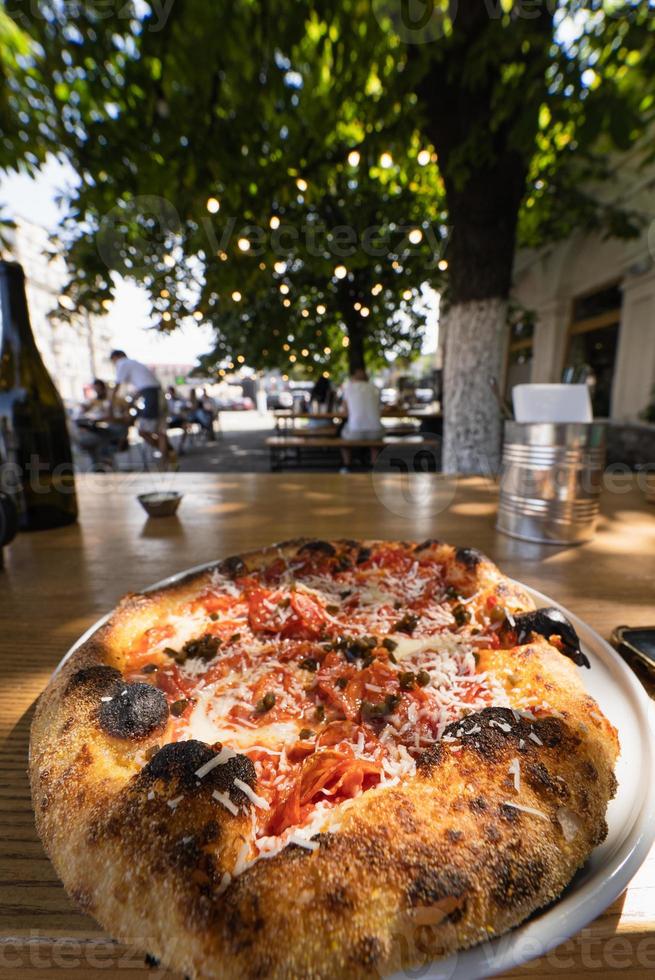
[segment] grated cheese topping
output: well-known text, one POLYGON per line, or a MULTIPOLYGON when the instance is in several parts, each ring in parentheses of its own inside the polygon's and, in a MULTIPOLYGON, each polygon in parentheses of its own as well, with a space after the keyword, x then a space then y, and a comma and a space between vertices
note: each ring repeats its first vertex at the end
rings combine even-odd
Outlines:
MULTIPOLYGON (((250 821, 250 829, 231 866, 220 883, 223 890, 257 860, 269 858, 291 843, 315 852, 317 834, 336 832, 361 794, 381 792, 415 775, 418 756, 443 736, 447 725, 461 721, 456 738, 481 731, 480 726, 466 722, 466 716, 491 705, 510 707, 505 688, 497 677, 477 670, 477 650, 498 645, 501 622, 488 616, 481 591, 455 596, 448 582, 448 567, 432 558, 415 555, 389 544, 373 550, 369 558, 340 567, 320 556, 274 557, 267 567, 233 580, 214 570, 205 592, 170 611, 135 643, 132 676, 157 684, 180 710, 170 718, 171 740, 195 739, 213 747, 217 753, 194 773, 198 780, 211 779, 214 770, 239 754, 249 756, 256 774, 255 788, 237 777, 232 783, 253 806, 236 806, 228 792, 213 791, 212 798, 235 818, 250 821)), ((516 793, 521 787, 519 760, 510 763, 516 793)), ((509 804, 545 817, 540 811, 509 804)), ((182 798, 167 802, 174 810, 182 798)), ((492 720, 504 732, 511 727, 492 720)))

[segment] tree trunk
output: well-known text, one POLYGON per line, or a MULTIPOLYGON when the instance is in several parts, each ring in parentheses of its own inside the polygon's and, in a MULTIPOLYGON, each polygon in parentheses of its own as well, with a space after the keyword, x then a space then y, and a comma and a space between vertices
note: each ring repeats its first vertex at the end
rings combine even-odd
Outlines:
POLYGON ((489 382, 500 384, 507 301, 511 284, 518 215, 534 147, 539 108, 546 91, 546 72, 552 36, 552 13, 548 4, 541 5, 530 18, 515 15, 509 27, 490 14, 486 4, 471 2, 459 5, 450 37, 431 47, 423 44, 411 53, 418 63, 423 59, 423 74, 417 87, 425 111, 425 130, 437 150, 445 187, 451 233, 448 245, 449 287, 444 317, 446 328, 443 395, 444 413, 443 472, 490 473, 498 468, 501 427, 500 409, 489 382), (503 78, 504 66, 513 62, 522 66, 521 89, 508 87, 503 112, 498 113, 499 94, 507 83, 503 78))
POLYGON ((503 349, 503 334, 506 327, 506 300, 492 298, 456 303, 447 310, 443 322, 445 331, 444 390, 445 425, 442 458, 442 471, 448 473, 475 474, 493 474, 498 470, 500 458, 501 422, 498 404, 491 385, 492 380, 498 381, 501 374, 501 353, 503 349))
POLYGON ((349 340, 348 353, 349 371, 351 374, 358 369, 365 369, 364 338, 363 332, 355 328, 351 328, 348 324, 348 332, 349 340))

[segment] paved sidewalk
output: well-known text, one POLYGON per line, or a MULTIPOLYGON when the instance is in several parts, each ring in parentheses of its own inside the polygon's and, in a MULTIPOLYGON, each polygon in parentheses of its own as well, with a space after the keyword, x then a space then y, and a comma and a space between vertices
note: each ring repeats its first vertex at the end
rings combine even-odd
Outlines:
MULTIPOLYGON (((273 414, 261 415, 254 411, 221 413, 221 432, 216 432, 216 440, 212 442, 200 435, 187 438, 184 453, 179 456, 179 471, 183 473, 264 473, 270 471, 270 458, 265 438, 275 432, 273 414)), ((439 465, 434 450, 414 444, 386 448, 378 458, 375 469, 379 472, 409 473, 414 472, 433 472, 439 465)), ((152 458, 152 453, 137 441, 128 454, 121 454, 115 459, 119 471, 141 471, 149 466, 154 470, 161 469, 152 458)), ((323 457, 314 452, 309 462, 304 458, 301 465, 285 468, 285 472, 336 472, 342 464, 338 452, 326 450, 323 457)), ((369 469, 367 454, 359 458, 354 454, 352 470, 361 472, 369 469)), ((87 472, 90 468, 89 457, 77 451, 76 458, 78 472, 87 472)), ((173 431, 170 436, 176 449, 180 442, 180 431, 173 431)))

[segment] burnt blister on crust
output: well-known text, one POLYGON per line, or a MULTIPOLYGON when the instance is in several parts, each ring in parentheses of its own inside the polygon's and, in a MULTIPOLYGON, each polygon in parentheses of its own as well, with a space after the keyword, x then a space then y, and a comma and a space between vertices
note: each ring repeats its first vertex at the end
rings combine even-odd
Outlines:
POLYGON ((115 668, 105 665, 98 664, 81 669, 72 675, 67 684, 66 692, 70 693, 79 690, 83 690, 88 693, 107 694, 114 691, 123 681, 122 674, 115 668))
POLYGON ((429 538, 420 543, 416 545, 414 549, 414 553, 418 553, 429 548, 438 547, 442 543, 437 539, 429 538))
POLYGON ((513 742, 513 748, 540 745, 553 748, 560 744, 564 736, 563 726, 557 718, 551 717, 533 720, 512 709, 501 707, 488 707, 471 714, 447 726, 442 735, 442 740, 430 747, 417 758, 417 768, 425 776, 445 759, 445 744, 456 742, 472 748, 484 758, 494 760, 506 749, 508 738, 513 742))
POLYGON ((563 654, 573 661, 577 666, 584 666, 590 669, 590 662, 581 649, 578 635, 573 626, 560 610, 554 607, 545 607, 518 615, 514 619, 514 627, 519 645, 529 641, 532 633, 540 635, 547 639, 553 636, 559 637, 563 654))
POLYGON ((485 555, 477 549, 466 547, 458 547, 455 552, 455 560, 470 570, 474 570, 478 565, 487 560, 485 555))
POLYGON ((247 570, 246 564, 239 555, 224 558, 217 566, 219 572, 229 578, 234 579, 246 574, 247 570))
POLYGON ((242 806, 252 803, 246 794, 233 783, 237 778, 252 788, 256 781, 256 772, 252 760, 244 755, 238 754, 212 767, 202 776, 196 775, 200 771, 218 755, 217 751, 207 744, 197 740, 189 740, 167 744, 162 747, 144 767, 138 778, 148 782, 160 780, 176 785, 179 789, 187 792, 205 789, 227 793, 235 805, 242 806))
POLYGON ((110 699, 101 703, 98 714, 100 727, 110 736, 123 739, 139 739, 151 734, 165 726, 169 713, 168 704, 164 693, 153 685, 138 682, 124 684, 110 699))
POLYGON ((313 539, 305 542, 298 550, 298 556, 304 552, 312 552, 321 553, 330 557, 335 556, 337 552, 333 544, 327 541, 318 539, 313 539))
POLYGON ((527 859, 518 855, 510 857, 504 857, 492 864, 491 869, 492 879, 494 883, 491 890, 491 897, 498 906, 504 909, 511 909, 523 905, 535 897, 540 891, 547 869, 542 861, 537 858, 527 859))

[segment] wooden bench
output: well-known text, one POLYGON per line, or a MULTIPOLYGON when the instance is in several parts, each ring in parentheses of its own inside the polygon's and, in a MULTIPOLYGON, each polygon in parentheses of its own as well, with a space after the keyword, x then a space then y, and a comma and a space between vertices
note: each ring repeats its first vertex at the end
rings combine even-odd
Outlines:
POLYGON ((270 454, 270 467, 272 471, 279 471, 285 464, 300 465, 302 453, 308 450, 373 449, 381 450, 390 445, 409 446, 423 445, 432 446, 439 444, 439 440, 434 438, 426 438, 421 435, 395 435, 372 439, 345 439, 335 436, 302 436, 295 435, 269 436, 266 441, 270 454))

